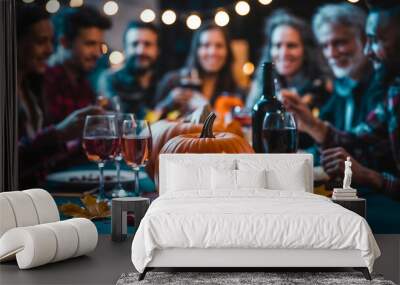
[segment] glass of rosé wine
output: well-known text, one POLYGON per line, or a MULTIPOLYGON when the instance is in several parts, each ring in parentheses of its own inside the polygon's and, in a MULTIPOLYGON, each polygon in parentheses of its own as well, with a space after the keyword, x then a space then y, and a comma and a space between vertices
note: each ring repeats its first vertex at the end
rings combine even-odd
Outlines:
POLYGON ((122 134, 123 122, 127 120, 130 121, 134 121, 134 114, 130 113, 115 113, 116 118, 117 130, 117 134, 120 140, 119 143, 118 149, 114 158, 115 166, 116 164, 117 178, 116 184, 115 186, 111 192, 111 197, 115 198, 118 197, 118 198, 131 196, 131 192, 126 191, 123 187, 121 181, 121 163, 123 159, 122 152, 121 141, 122 143, 122 134))
POLYGON ((122 147, 122 154, 125 161, 133 170, 135 174, 135 188, 133 192, 135 196, 140 196, 141 192, 139 186, 139 175, 140 167, 145 166, 150 156, 152 147, 152 138, 150 126, 148 122, 144 120, 124 120, 123 124, 121 145, 122 147))
POLYGON ((105 162, 111 158, 115 157, 118 150, 119 142, 119 138, 117 133, 116 120, 115 115, 96 115, 92 116, 86 116, 83 134, 83 147, 89 160, 97 163, 99 168, 100 175, 99 176, 99 192, 97 198, 97 202, 103 201, 107 200, 104 190, 104 173, 103 173, 105 162))

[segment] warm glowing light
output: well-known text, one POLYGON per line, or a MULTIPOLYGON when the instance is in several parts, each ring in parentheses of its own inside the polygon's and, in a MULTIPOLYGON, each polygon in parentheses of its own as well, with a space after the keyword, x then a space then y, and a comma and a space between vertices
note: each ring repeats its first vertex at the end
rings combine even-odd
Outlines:
POLYGON ((55 13, 59 10, 60 6, 60 3, 56 0, 51 0, 47 2, 45 7, 48 12, 51 13, 55 13))
POLYGON ((358 0, 348 0, 348 2, 352 3, 356 3, 360 1, 358 0))
POLYGON ((223 27, 221 26, 226 26, 229 22, 230 19, 228 13, 224 11, 221 10, 221 11, 216 12, 214 20, 217 25, 223 27))
POLYGON ((108 46, 107 45, 103 43, 101 46, 101 49, 103 54, 107 54, 108 50, 108 46))
POLYGON ((264 5, 268 5, 271 4, 272 0, 258 0, 260 4, 264 5))
POLYGON ((146 9, 142 11, 140 15, 140 19, 144 22, 148 23, 154 21, 156 17, 155 12, 153 10, 149 9, 146 9))
POLYGON ((103 10, 105 14, 110 16, 114 15, 118 12, 119 8, 118 3, 114 1, 108 1, 104 4, 103 9, 103 10))
POLYGON ((70 7, 74 8, 75 7, 79 7, 83 5, 83 0, 70 0, 70 7))
POLYGON ((235 10, 237 13, 238 14, 242 16, 247 15, 250 11, 250 5, 245 1, 238 1, 235 6, 235 10))
POLYGON ((247 62, 243 65, 242 70, 245 75, 251 76, 250 75, 254 73, 255 68, 254 64, 250 62, 247 62))
POLYGON ((162 22, 167 25, 169 25, 173 24, 176 20, 176 13, 174 11, 170 10, 165 10, 167 11, 164 11, 161 17, 162 22))
POLYGON ((22 0, 22 2, 29 4, 29 3, 33 3, 35 1, 33 0, 22 0))
POLYGON ((201 25, 201 18, 197 15, 193 14, 189 16, 186 21, 186 25, 187 25, 189 29, 195 30, 199 28, 201 25))
POLYGON ((118 51, 113 51, 109 56, 109 60, 111 64, 116 65, 121 64, 124 60, 124 56, 122 52, 118 51))

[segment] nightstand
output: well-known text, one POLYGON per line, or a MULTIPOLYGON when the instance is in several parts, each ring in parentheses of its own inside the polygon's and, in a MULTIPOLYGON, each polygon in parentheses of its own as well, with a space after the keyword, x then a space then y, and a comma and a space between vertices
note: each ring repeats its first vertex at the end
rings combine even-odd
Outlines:
POLYGON ((135 216, 134 220, 136 229, 138 228, 140 223, 146 212, 150 204, 150 199, 142 197, 127 197, 123 198, 113 198, 111 210, 112 210, 112 241, 124 241, 127 237, 127 212, 133 212, 135 216))
POLYGON ((366 200, 362 198, 358 198, 356 199, 332 199, 333 202, 340 205, 345 208, 350 210, 358 214, 364 218, 366 218, 366 200))

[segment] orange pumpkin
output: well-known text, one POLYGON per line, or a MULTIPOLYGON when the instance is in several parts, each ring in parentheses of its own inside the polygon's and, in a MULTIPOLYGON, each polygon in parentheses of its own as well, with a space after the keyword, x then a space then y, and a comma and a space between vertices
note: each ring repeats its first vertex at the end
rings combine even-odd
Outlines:
POLYGON ((240 137, 232 133, 226 132, 221 132, 213 133, 213 124, 216 116, 213 112, 207 118, 200 134, 186 134, 178 136, 168 141, 163 147, 160 152, 160 154, 165 153, 254 153, 254 151, 247 141, 240 137))
MULTIPOLYGON (((151 125, 152 135, 152 150, 149 161, 146 167, 147 172, 153 180, 155 176, 155 171, 160 151, 166 142, 179 135, 191 133, 200 133, 203 127, 203 124, 207 117, 211 112, 211 108, 208 104, 196 110, 190 117, 189 117, 182 121, 175 121, 161 120, 151 125)), ((233 121, 225 126, 222 122, 214 125, 213 130, 216 131, 225 131, 233 133, 243 137, 243 135, 240 124, 236 121, 233 121)))
POLYGON ((188 122, 173 121, 161 120, 151 125, 152 135, 152 149, 151 153, 150 158, 146 167, 148 173, 151 178, 154 178, 156 164, 158 163, 158 156, 161 149, 168 140, 182 134, 193 133, 200 132, 202 128, 202 124, 195 124, 188 122))

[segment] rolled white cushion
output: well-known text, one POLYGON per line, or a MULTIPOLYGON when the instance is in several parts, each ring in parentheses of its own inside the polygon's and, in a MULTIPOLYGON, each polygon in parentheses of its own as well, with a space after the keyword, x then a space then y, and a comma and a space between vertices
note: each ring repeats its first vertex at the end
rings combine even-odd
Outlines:
POLYGON ((6 232, 10 229, 14 228, 17 226, 13 210, 8 199, 7 199, 1 195, 0 196, 0 238, 6 232))
POLYGON ((62 222, 70 223, 76 230, 78 234, 78 247, 74 256, 75 257, 85 254, 92 251, 96 248, 98 240, 98 233, 96 227, 93 222, 87 219, 83 218, 73 218, 75 219, 66 220, 62 222))
POLYGON ((43 224, 43 226, 48 228, 52 230, 56 237, 57 246, 55 255, 51 262, 55 262, 73 257, 78 249, 78 234, 74 227, 69 223, 63 222, 58 222, 43 224))
POLYGON ((49 223, 59 221, 60 218, 57 206, 53 198, 46 190, 40 189, 31 189, 27 190, 22 191, 29 195, 33 202, 36 209, 37 215, 38 213, 39 224, 49 223))
POLYGON ((51 262, 55 255, 57 246, 56 237, 52 230, 42 225, 35 225, 37 226, 22 227, 18 227, 10 230, 5 233, 0 240, 0 260, 11 257, 12 255, 16 255, 17 262, 20 269, 27 269, 45 264, 51 262))
POLYGON ((90 220, 81 218, 74 219, 26 227, 17 227, 6 232, 0 239, 0 261, 8 260, 15 256, 20 269, 26 269, 36 267, 47 263, 60 261, 65 259, 82 255, 94 250, 97 244, 98 238, 96 227, 90 220))
POLYGON ((33 201, 29 195, 21 191, 13 191, 9 192, 4 192, 0 194, 9 201, 14 213, 17 227, 22 227, 35 225, 39 223, 38 215, 35 207, 33 201))

